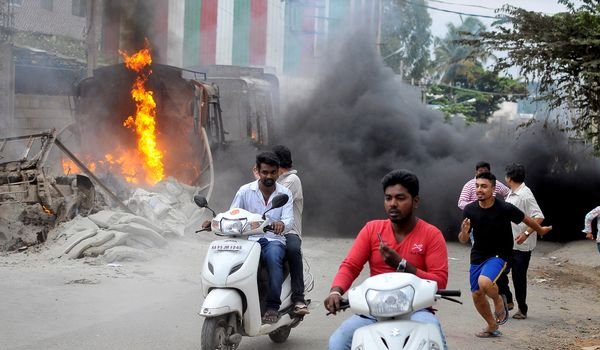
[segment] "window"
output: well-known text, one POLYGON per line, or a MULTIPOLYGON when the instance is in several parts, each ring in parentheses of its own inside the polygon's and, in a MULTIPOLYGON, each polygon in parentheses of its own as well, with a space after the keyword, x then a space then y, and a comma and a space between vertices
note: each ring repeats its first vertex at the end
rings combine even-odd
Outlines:
POLYGON ((53 0, 40 0, 40 6, 41 8, 46 10, 51 11, 53 10, 53 0))
POLYGON ((82 17, 86 17, 87 7, 87 0, 72 0, 72 14, 75 16, 82 17))

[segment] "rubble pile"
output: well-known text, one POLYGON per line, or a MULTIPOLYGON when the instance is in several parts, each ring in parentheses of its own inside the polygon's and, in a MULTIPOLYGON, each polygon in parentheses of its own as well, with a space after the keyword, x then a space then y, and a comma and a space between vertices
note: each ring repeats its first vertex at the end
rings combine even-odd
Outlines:
POLYGON ((57 255, 61 257, 75 258, 103 256, 107 262, 111 262, 128 259, 133 260, 149 260, 157 249, 166 246, 169 238, 180 237, 194 232, 205 218, 205 213, 193 203, 193 197, 197 188, 179 183, 174 178, 169 178, 155 185, 152 192, 137 188, 125 205, 134 213, 129 213, 108 209, 102 210, 86 217, 78 216, 73 220, 59 226, 53 233, 53 244, 59 247, 57 255))

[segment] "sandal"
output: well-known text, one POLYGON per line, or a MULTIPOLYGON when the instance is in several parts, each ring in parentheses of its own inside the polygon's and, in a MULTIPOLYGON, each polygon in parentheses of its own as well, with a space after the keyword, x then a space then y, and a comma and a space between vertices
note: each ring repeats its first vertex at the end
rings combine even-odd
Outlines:
POLYGON ((269 309, 271 310, 267 310, 263 316, 262 321, 264 323, 268 324, 272 324, 277 323, 277 322, 279 319, 279 314, 277 310, 269 309))
POLYGON ((310 312, 307 305, 305 303, 299 302, 295 304, 294 309, 294 314, 299 315, 306 315, 310 313, 310 312))
POLYGON ((513 316, 514 319, 517 319, 522 320, 527 318, 527 315, 523 313, 520 310, 516 312, 513 316))
POLYGON ((503 294, 501 296, 503 303, 503 312, 501 313, 494 312, 494 315, 496 319, 497 325, 501 325, 505 324, 508 320, 509 316, 509 312, 507 304, 506 298, 503 294))
POLYGON ((487 338, 500 337, 502 334, 502 332, 498 330, 491 331, 484 329, 484 330, 480 332, 475 334, 476 337, 483 338, 487 338))

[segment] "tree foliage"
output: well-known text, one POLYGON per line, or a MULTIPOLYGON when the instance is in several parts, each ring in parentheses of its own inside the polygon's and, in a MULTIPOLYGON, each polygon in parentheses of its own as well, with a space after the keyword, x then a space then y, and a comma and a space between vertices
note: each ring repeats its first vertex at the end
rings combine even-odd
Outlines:
POLYGON ((404 78, 420 80, 428 68, 430 63, 431 31, 430 33, 431 19, 426 9, 424 0, 414 0, 410 2, 402 0, 382 0, 382 13, 381 54, 385 59, 385 63, 391 67, 396 73, 402 73, 404 78), (403 72, 399 72, 401 65, 403 72))
POLYGON ((557 0, 568 7, 567 12, 550 15, 528 11, 517 7, 505 6, 500 9, 500 14, 509 20, 496 24, 493 30, 480 34, 482 39, 472 42, 491 51, 505 52, 507 56, 497 59, 496 68, 502 70, 515 66, 519 67, 521 75, 537 83, 539 99, 546 101, 551 109, 562 107, 578 109, 578 116, 573 122, 572 128, 597 137, 597 128, 600 109, 600 0, 578 0, 581 5, 575 6, 571 0, 557 0))
POLYGON ((477 18, 469 17, 459 26, 448 24, 448 31, 444 39, 436 38, 434 44, 434 70, 437 77, 436 84, 430 86, 427 93, 428 103, 440 106, 439 108, 447 117, 459 114, 464 115, 468 122, 485 122, 499 107, 500 103, 507 101, 514 101, 520 97, 527 95, 527 86, 521 82, 508 77, 500 77, 497 71, 491 71, 485 68, 484 64, 491 55, 480 47, 463 43, 478 37, 479 33, 486 28, 477 18))

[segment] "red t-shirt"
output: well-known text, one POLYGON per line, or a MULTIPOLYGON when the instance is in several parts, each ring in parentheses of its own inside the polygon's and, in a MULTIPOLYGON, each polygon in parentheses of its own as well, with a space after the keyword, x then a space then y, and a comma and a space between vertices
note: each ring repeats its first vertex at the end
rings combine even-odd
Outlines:
POLYGON ((417 268, 417 276, 421 278, 436 281, 439 289, 446 289, 448 277, 448 259, 446 243, 442 233, 438 228, 419 218, 414 228, 400 243, 396 241, 390 220, 374 220, 367 223, 358 234, 348 254, 342 263, 331 286, 341 287, 344 292, 348 290, 353 282, 362 270, 364 265, 368 262, 371 276, 389 272, 395 272, 396 268, 385 263, 379 251, 379 239, 376 233, 380 232, 384 243, 394 250, 409 263, 417 268))

